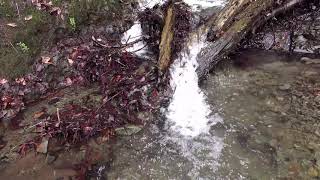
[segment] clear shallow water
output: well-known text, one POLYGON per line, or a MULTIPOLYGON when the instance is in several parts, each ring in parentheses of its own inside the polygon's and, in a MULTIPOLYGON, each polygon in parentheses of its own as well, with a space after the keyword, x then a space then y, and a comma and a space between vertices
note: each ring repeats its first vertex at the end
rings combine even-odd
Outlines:
MULTIPOLYGON (((223 148, 223 137, 209 135, 209 127, 223 120, 219 115, 212 113, 210 105, 206 101, 206 96, 198 86, 198 78, 195 71, 197 67, 197 55, 205 45, 205 32, 196 37, 192 37, 186 46, 186 50, 181 53, 178 59, 175 60, 170 70, 171 78, 171 86, 174 91, 171 103, 168 108, 163 113, 166 119, 161 130, 155 126, 153 127, 160 133, 157 140, 153 140, 153 135, 150 134, 140 138, 148 141, 157 142, 156 144, 148 142, 146 144, 152 144, 150 148, 157 148, 161 153, 162 149, 164 154, 158 155, 150 159, 152 161, 139 162, 140 166, 134 171, 144 174, 142 177, 158 178, 170 179, 170 174, 166 168, 172 164, 177 165, 172 171, 180 171, 181 178, 185 178, 190 177, 194 178, 207 176, 201 172, 208 170, 213 172, 217 170, 217 161, 223 148), (153 166, 165 168, 163 172, 157 168, 152 172, 153 166), (139 168, 147 166, 151 167, 150 171, 139 168), (163 159, 163 155, 171 157, 168 159, 163 159), (167 149, 168 145, 172 148, 167 149)), ((185 2, 192 7, 194 11, 211 7, 224 5, 222 1, 198 1, 186 0, 185 2)), ((141 35, 141 26, 137 23, 124 34, 123 41, 135 35, 141 35)), ((143 8, 150 7, 159 2, 153 1, 141 1, 140 6, 143 8)), ((135 51, 143 46, 142 42, 126 50, 135 51)), ((127 175, 118 178, 128 178, 127 175)), ((173 172, 175 177, 178 173, 173 172)), ((133 177, 138 178, 138 174, 133 177)), ((144 52, 142 49, 139 53, 144 52)))
MULTIPOLYGON (((272 53, 251 51, 237 57, 235 65, 229 62, 220 65, 216 70, 198 90, 204 102, 209 109, 209 116, 201 116, 208 117, 207 129, 197 135, 191 129, 177 128, 176 121, 165 116, 155 121, 138 134, 128 137, 120 137, 112 147, 113 153, 113 160, 106 174, 109 179, 221 179, 253 179, 304 178, 311 179, 308 175, 308 169, 314 165, 310 159, 314 156, 309 150, 310 146, 305 146, 306 142, 311 144, 320 143, 317 139, 295 124, 297 114, 289 109, 295 104, 290 104, 292 100, 289 92, 299 91, 299 84, 295 83, 305 76, 301 74, 311 75, 318 71, 295 61, 288 62, 289 58, 272 53), (289 89, 283 88, 283 84, 290 84, 289 89), (210 124, 212 118, 215 122, 210 124)), ((200 122, 196 126, 200 125, 202 121, 195 117, 195 121, 200 122)), ((303 119, 298 119, 299 125, 303 119)), ((195 101, 191 98, 190 102, 195 101)))
MULTIPOLYGON (((229 94, 237 96, 239 88, 248 88, 246 83, 251 79, 246 76, 246 71, 232 70, 226 75, 220 74, 210 77, 203 88, 198 87, 198 78, 195 72, 197 65, 196 59, 198 54, 205 45, 205 32, 190 38, 186 48, 174 62, 170 68, 171 80, 170 85, 174 91, 169 107, 163 111, 163 117, 156 124, 152 124, 141 134, 121 139, 113 146, 114 152, 114 160, 108 175, 108 179, 247 179, 256 178, 273 179, 277 173, 272 148, 266 143, 273 137, 260 135, 266 131, 264 128, 257 130, 252 119, 260 118, 257 114, 265 107, 256 106, 261 99, 253 97, 249 94, 245 94, 246 100, 241 99, 235 104, 229 94), (250 137, 247 133, 251 131, 258 137, 250 142, 250 137), (239 108, 243 111, 238 112, 239 108)), ((224 5, 224 1, 198 1, 186 0, 185 2, 191 6, 194 11, 211 7, 224 5)), ((141 27, 138 22, 124 34, 124 39, 141 34, 141 27)), ((153 6, 156 1, 144 1, 139 5, 143 8, 153 6)), ((143 41, 132 47, 128 51, 135 51, 143 46, 143 41)), ((136 55, 143 54, 146 50, 136 51, 136 55)), ((275 118, 266 113, 265 118, 270 119, 275 118)))

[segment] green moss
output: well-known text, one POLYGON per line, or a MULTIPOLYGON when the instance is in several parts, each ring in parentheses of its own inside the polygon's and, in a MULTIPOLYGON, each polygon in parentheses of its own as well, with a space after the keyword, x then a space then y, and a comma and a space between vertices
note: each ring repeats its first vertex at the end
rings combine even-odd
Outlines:
POLYGON ((10 33, 10 37, 5 37, 7 40, 0 44, 0 76, 5 77, 11 79, 19 77, 31 71, 33 63, 41 51, 43 47, 48 47, 52 41, 53 35, 54 17, 50 16, 47 12, 40 11, 31 6, 21 10, 21 18, 32 14, 32 19, 28 21, 20 20, 17 18, 13 19, 10 17, 6 17, 2 18, 6 21, 15 22, 19 25, 15 28, 9 29, 10 33))
POLYGON ((7 48, 1 48, 0 53, 0 68, 1 66, 0 73, 0 77, 13 78, 18 77, 28 72, 29 71, 30 63, 30 59, 29 55, 26 55, 20 52, 16 49, 14 49, 9 47, 7 48))
POLYGON ((0 0, 0 18, 9 17, 14 17, 16 15, 14 7, 12 5, 12 0, 0 0))
POLYGON ((75 18, 76 21, 78 25, 85 25, 95 23, 99 23, 107 21, 114 20, 115 17, 119 17, 122 15, 121 8, 120 0, 71 0, 69 7, 69 13, 70 11, 69 17, 71 18, 75 18))
MULTIPOLYGON (((0 76, 12 79, 24 75, 32 70, 32 66, 37 57, 44 48, 50 48, 56 36, 55 34, 55 30, 60 27, 56 17, 52 16, 47 12, 38 10, 33 6, 25 6, 19 3, 25 3, 25 0, 17 0, 13 2, 12 0, 0 0, 0 18, 1 22, 13 22, 19 25, 15 28, 9 28, 8 31, 4 38, 0 34, 0 76), (24 7, 20 9, 20 19, 16 11, 16 6, 14 2, 18 3, 19 7, 24 7), (29 16, 32 15, 32 19, 25 21, 23 17, 29 16)), ((52 1, 55 6, 67 5, 69 14, 68 12, 65 23, 71 32, 77 32, 84 26, 90 24, 101 24, 105 22, 113 21, 117 18, 122 16, 121 5, 120 0, 70 0, 66 1, 62 0, 54 0, 52 1)))

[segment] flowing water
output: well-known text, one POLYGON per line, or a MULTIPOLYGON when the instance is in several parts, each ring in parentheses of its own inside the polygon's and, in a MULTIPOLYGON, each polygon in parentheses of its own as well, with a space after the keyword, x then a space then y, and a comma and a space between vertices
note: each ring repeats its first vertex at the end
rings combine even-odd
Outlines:
MULTIPOLYGON (((315 69, 287 57, 268 52, 250 51, 234 59, 237 63, 227 62, 216 69, 215 74, 211 74, 201 88, 197 87, 196 78, 192 70, 195 68, 191 62, 180 68, 177 60, 172 69, 173 76, 178 79, 172 81, 173 86, 179 84, 182 89, 176 88, 174 96, 168 109, 163 111, 164 116, 148 126, 141 132, 133 136, 127 137, 119 137, 112 146, 113 156, 111 165, 106 172, 107 179, 257 179, 300 178, 311 177, 307 174, 314 165, 312 159, 317 151, 312 145, 320 143, 318 138, 306 129, 317 125, 318 110, 312 111, 302 108, 299 104, 311 104, 314 98, 308 99, 308 95, 302 97, 301 102, 295 102, 296 97, 295 93, 300 91, 300 80, 306 76, 314 78, 319 75, 319 66, 315 69), (304 119, 298 118, 297 112, 306 114, 304 119), (182 76, 182 69, 189 71, 182 76), (303 120, 308 119, 308 123, 302 125, 303 120), (195 90, 189 90, 187 86, 191 87, 195 90), (175 75, 180 74, 181 79, 175 75), (293 110, 296 105, 297 111, 293 110), (186 77, 189 73, 191 77, 186 77), (315 151, 310 151, 311 147, 315 151)), ((188 55, 182 57, 181 62, 186 57, 192 57, 192 52, 188 55)))
MULTIPOLYGON (((208 179, 220 176, 216 172, 219 167, 219 159, 223 152, 225 136, 209 133, 210 127, 223 122, 223 118, 217 113, 213 111, 214 107, 207 102, 207 98, 203 90, 199 88, 197 75, 195 71, 197 67, 197 56, 205 45, 205 32, 200 32, 196 37, 190 38, 187 47, 174 62, 170 70, 171 76, 171 86, 174 90, 173 96, 169 107, 165 110, 163 110, 164 120, 160 125, 153 125, 141 137, 125 140, 128 147, 134 151, 124 148, 116 149, 120 156, 128 161, 124 165, 116 164, 117 170, 109 174, 109 179, 149 179, 208 179), (124 171, 118 172, 119 168, 124 171)), ((189 5, 196 11, 210 7, 219 6, 223 6, 226 1, 210 1, 206 0, 198 1, 186 0, 185 2, 189 5)), ((134 34, 141 35, 141 27, 137 23, 124 34, 123 41, 134 34)), ((143 43, 139 43, 135 46, 126 50, 130 51, 136 51, 143 46, 143 43)), ((154 3, 148 2, 143 5, 140 4, 141 8, 154 3)))
MULTIPOLYGON (((299 172, 304 168, 308 169, 313 164, 307 160, 310 154, 299 155, 291 148, 303 146, 296 142, 301 140, 305 137, 297 136, 299 130, 292 128, 295 111, 293 113, 288 106, 292 100, 289 91, 293 87, 287 83, 294 84, 300 77, 300 73, 308 68, 290 58, 273 53, 252 51, 233 59, 237 64, 227 63, 216 70, 200 88, 198 84, 198 78, 195 72, 197 65, 197 55, 206 44, 204 32, 198 34, 187 43, 186 48, 174 62, 170 69, 171 79, 170 83, 174 93, 168 107, 162 110, 163 116, 140 133, 130 137, 120 137, 113 146, 113 161, 106 174, 108 179, 276 179, 280 177, 306 177, 306 174, 299 172), (302 158, 305 164, 299 166, 302 158)), ((216 1, 204 0, 198 1, 184 0, 196 11, 210 7, 225 5, 225 1, 216 1)))

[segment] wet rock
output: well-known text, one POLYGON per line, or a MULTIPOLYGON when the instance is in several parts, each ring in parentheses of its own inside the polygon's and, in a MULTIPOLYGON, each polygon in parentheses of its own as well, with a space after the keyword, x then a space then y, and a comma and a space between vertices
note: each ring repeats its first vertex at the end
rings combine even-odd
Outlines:
POLYGON ((42 142, 40 142, 42 143, 38 145, 36 149, 37 152, 45 154, 48 152, 48 144, 49 142, 47 138, 43 138, 42 142))
POLYGON ((131 125, 127 125, 125 126, 120 128, 116 128, 115 131, 117 135, 124 136, 130 136, 139 132, 142 130, 142 126, 131 125))
POLYGON ((249 135, 245 134, 238 134, 236 138, 240 145, 244 148, 248 146, 248 141, 250 137, 249 135))
POLYGON ((56 156, 48 154, 46 157, 46 160, 45 160, 47 164, 51 164, 58 158, 56 156))
POLYGON ((4 125, 0 124, 0 137, 4 135, 5 134, 5 130, 6 130, 4 125))
POLYGON ((308 64, 320 64, 320 59, 313 59, 306 57, 302 57, 301 60, 303 63, 308 64))
POLYGON ((58 169, 54 170, 55 172, 55 177, 58 177, 55 179, 60 179, 58 180, 62 179, 62 180, 66 179, 70 179, 74 178, 77 174, 77 172, 75 170, 71 169, 58 169))
POLYGON ((50 105, 53 105, 60 101, 60 98, 56 97, 53 98, 48 101, 49 106, 50 105))
POLYGON ((265 49, 268 50, 272 48, 275 42, 275 38, 273 34, 272 33, 268 33, 264 36, 263 40, 263 44, 265 49))
POLYGON ((280 86, 279 85, 279 89, 283 91, 289 90, 291 87, 291 85, 289 84, 284 84, 280 86))
POLYGON ((223 123, 219 122, 218 123, 210 127, 209 133, 210 132, 212 134, 216 135, 220 137, 223 137, 225 133, 226 129, 225 125, 223 123))
POLYGON ((310 167, 308 171, 308 174, 309 176, 314 178, 319 177, 319 173, 316 168, 312 167, 310 167))

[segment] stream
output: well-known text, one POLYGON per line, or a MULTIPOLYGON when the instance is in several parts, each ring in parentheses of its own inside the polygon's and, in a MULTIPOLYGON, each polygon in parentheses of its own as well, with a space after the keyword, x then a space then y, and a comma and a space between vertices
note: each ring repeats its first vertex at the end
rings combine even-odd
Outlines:
MULTIPOLYGON (((299 90, 299 85, 295 85, 299 79, 309 77, 318 71, 302 63, 293 57, 289 57, 270 52, 265 52, 257 50, 251 50, 242 53, 238 57, 233 59, 236 63, 232 62, 227 62, 217 67, 215 73, 210 75, 205 83, 199 89, 192 69, 195 67, 186 65, 179 69, 176 63, 173 69, 181 75, 181 70, 189 70, 179 80, 174 83, 184 83, 176 88, 175 94, 168 109, 163 111, 164 116, 134 136, 117 138, 116 143, 112 145, 112 162, 106 173, 107 179, 277 179, 281 177, 309 177, 306 173, 312 164, 313 152, 309 151, 310 144, 318 144, 318 139, 313 135, 303 133, 303 127, 297 119, 296 112, 290 109, 302 102, 293 102, 294 95, 288 93, 299 90), (185 88, 193 86, 192 90, 185 88)), ((309 110, 304 118, 316 117, 312 120, 317 124, 317 111, 312 114, 309 110)))
MULTIPOLYGON (((63 151, 54 142, 48 146, 51 152, 44 155, 30 154, 5 167, 5 163, 1 166, 0 160, 0 179, 9 179, 13 177, 17 179, 67 179, 78 175, 73 166, 80 164, 89 157, 93 164, 85 178, 101 180, 105 179, 116 180, 165 180, 169 179, 193 180, 274 179, 318 179, 320 175, 320 127, 319 123, 320 111, 320 60, 268 51, 255 49, 246 49, 231 55, 229 59, 220 62, 208 76, 206 80, 199 84, 196 71, 198 64, 196 59, 206 45, 207 28, 203 27, 197 32, 192 32, 189 39, 170 67, 170 100, 167 106, 162 107, 159 114, 149 117, 145 127, 132 126, 139 129, 135 132, 119 134, 115 137, 105 140, 101 137, 89 140, 88 145, 83 145, 63 151)), ((35 114, 45 108, 49 112, 56 113, 67 104, 89 104, 94 107, 104 98, 99 93, 99 88, 95 86, 88 88, 67 88, 58 93, 59 99, 51 105, 52 100, 43 100, 27 107, 23 114, 23 119, 32 119, 35 114)), ((132 12, 134 19, 132 26, 127 28, 121 37, 121 44, 137 42, 130 46, 125 50, 149 61, 156 61, 146 42, 142 41, 143 32, 140 21, 136 16, 137 12, 132 12)), ((213 9, 218 10, 226 6, 227 0, 182 0, 189 5, 196 16, 203 12, 213 9)), ((10 131, 6 136, 9 142, 27 139, 29 129, 21 129, 18 135, 10 131)), ((139 0, 139 10, 153 7, 157 4, 164 4, 163 0, 139 0)))
MULTIPOLYGON (((278 177, 307 176, 299 171, 305 168, 310 170, 311 161, 306 160, 309 154, 303 157, 304 165, 295 165, 302 160, 296 157, 299 150, 292 150, 298 146, 296 142, 301 140, 301 136, 297 135, 300 130, 293 128, 295 123, 291 121, 295 112, 288 110, 289 102, 288 91, 292 90, 290 83, 295 83, 301 72, 309 68, 299 63, 297 58, 284 56, 274 53, 255 50, 245 52, 238 57, 232 59, 235 63, 227 62, 210 75, 201 87, 198 86, 198 78, 195 72, 197 65, 197 56, 205 45, 205 32, 199 34, 187 43, 187 47, 174 62, 170 70, 171 78, 171 86, 174 92, 170 104, 167 109, 162 109, 163 116, 140 133, 131 137, 120 137, 112 149, 114 159, 107 173, 107 179, 277 179, 278 177), (288 133, 284 139, 284 133, 288 133)), ((189 1, 184 1, 191 6, 194 11, 216 6, 224 6, 224 1, 189 1)))

